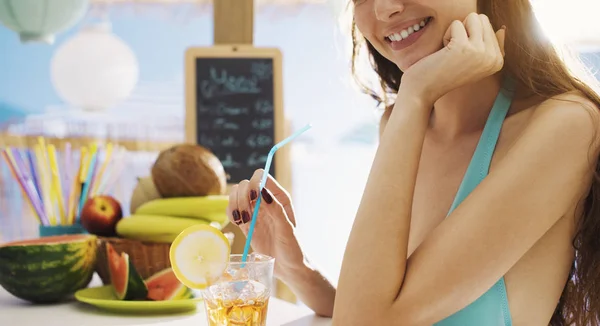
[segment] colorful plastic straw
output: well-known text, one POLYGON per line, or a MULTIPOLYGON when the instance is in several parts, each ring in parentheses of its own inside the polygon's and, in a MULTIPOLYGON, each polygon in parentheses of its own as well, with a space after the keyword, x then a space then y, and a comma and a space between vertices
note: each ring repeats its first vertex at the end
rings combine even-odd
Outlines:
MULTIPOLYGON (((258 193, 260 194, 266 183, 267 178, 273 157, 276 151, 280 148, 312 127, 311 123, 307 125, 297 131, 282 141, 273 146, 269 152, 266 161, 266 163, 260 184, 259 191, 258 193)), ((260 204, 262 196, 259 195, 255 206, 252 217, 242 257, 242 267, 244 267, 250 247, 251 240, 256 222, 260 204)))

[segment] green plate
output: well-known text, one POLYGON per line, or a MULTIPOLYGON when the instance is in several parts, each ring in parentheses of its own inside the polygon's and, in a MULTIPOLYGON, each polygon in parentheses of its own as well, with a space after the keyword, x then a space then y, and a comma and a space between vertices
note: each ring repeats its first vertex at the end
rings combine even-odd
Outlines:
POLYGON ((75 297, 78 301, 86 303, 108 311, 123 313, 163 314, 179 313, 191 311, 197 309, 197 304, 202 301, 202 297, 191 299, 187 299, 163 301, 130 301, 118 300, 115 296, 110 285, 107 286, 88 288, 83 289, 76 292, 75 297))

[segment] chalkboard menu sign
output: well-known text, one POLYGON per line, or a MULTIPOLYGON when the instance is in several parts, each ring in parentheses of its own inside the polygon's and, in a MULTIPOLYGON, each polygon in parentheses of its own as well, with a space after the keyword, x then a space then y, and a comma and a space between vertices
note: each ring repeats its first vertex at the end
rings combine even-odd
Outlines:
MULTIPOLYGON (((228 183, 237 183, 244 179, 249 179, 257 168, 264 168, 267 155, 272 147, 283 138, 281 84, 281 57, 278 50, 233 46, 218 46, 206 48, 191 48, 186 53, 186 140, 203 146, 211 150, 221 161, 229 178, 228 183)), ((273 176, 277 174, 277 157, 275 157, 270 172, 273 176)))

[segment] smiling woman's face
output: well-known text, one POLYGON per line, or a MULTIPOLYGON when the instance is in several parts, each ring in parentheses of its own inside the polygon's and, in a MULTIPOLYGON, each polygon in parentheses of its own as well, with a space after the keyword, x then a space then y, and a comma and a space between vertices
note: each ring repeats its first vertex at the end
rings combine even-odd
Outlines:
POLYGON ((443 36, 453 20, 463 21, 469 13, 477 11, 477 0, 354 0, 354 18, 357 27, 364 36, 374 47, 383 56, 394 63, 403 71, 424 57, 440 50, 443 46, 443 36))

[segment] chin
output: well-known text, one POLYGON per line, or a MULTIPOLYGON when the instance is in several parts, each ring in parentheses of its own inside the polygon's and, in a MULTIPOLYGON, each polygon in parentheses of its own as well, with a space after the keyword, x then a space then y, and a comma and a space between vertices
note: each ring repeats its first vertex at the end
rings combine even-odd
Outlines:
POLYGON ((415 44, 411 47, 404 50, 405 51, 393 52, 389 54, 388 60, 392 61, 403 72, 422 59, 438 51, 444 47, 439 40, 439 42, 431 42, 423 44, 415 44))
POLYGON ((392 61, 403 72, 409 69, 410 67, 424 58, 435 52, 436 51, 414 51, 414 52, 396 56, 392 61))
POLYGON ((395 60, 394 62, 399 69, 403 72, 404 72, 417 62, 422 58, 425 56, 420 57, 404 58, 395 60))
POLYGON ((428 30, 413 44, 399 51, 389 51, 391 50, 389 45, 385 44, 388 48, 386 52, 388 52, 388 60, 389 60, 396 64, 401 71, 405 71, 422 59, 442 49, 443 47, 443 34, 436 28, 436 24, 433 22, 428 25, 428 30))

